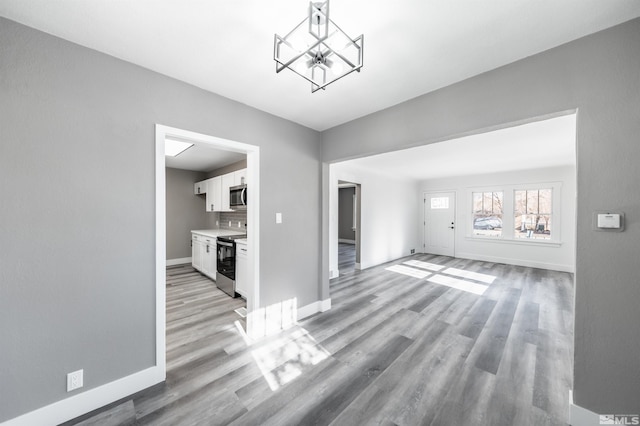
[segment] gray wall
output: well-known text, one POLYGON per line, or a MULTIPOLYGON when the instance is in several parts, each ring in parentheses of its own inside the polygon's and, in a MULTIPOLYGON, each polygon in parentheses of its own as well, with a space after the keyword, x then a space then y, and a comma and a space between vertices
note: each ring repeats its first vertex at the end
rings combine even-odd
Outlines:
POLYGON ((247 159, 219 168, 206 173, 206 178, 209 178, 219 176, 239 170, 247 168, 247 159))
POLYGON ((596 413, 640 413, 640 308, 640 280, 637 266, 640 249, 640 192, 637 187, 640 180, 640 78, 640 18, 500 68, 323 132, 323 160, 330 162, 430 143, 526 120, 578 108, 577 131, 577 251, 574 380, 574 402, 596 413), (601 209, 623 210, 626 214, 627 227, 624 233, 595 232, 591 229, 592 213, 601 209))
POLYGON ((205 196, 194 195, 194 183, 205 179, 205 173, 171 168, 166 168, 166 260, 191 257, 191 230, 215 228, 215 220, 219 216, 215 213, 206 213, 205 208, 205 196))
POLYGON ((321 149, 319 133, 159 74, 0 18, 0 285, 0 422, 66 398, 65 374, 83 367, 85 374, 84 391, 155 366, 155 123, 162 124, 260 146, 261 225, 261 306, 296 296, 301 306, 318 300, 321 216, 321 149), (283 212, 284 224, 275 225, 275 212, 283 212))
POLYGON ((338 238, 340 239, 353 240, 355 243, 356 233, 352 228, 353 222, 353 197, 355 194, 355 187, 349 188, 340 188, 339 191, 338 204, 339 208, 338 217, 338 238))

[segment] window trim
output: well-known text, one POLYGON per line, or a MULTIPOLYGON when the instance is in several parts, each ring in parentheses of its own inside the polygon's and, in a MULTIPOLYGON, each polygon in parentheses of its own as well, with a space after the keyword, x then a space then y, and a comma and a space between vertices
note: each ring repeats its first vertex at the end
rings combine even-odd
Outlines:
POLYGON ((562 246, 561 200, 562 182, 554 182, 547 182, 499 185, 466 188, 465 195, 465 240, 514 244, 545 246, 562 246), (553 226, 551 236, 549 240, 516 238, 515 233, 515 190, 538 190, 541 189, 552 189, 552 201, 551 222, 553 226), (502 216, 503 226, 501 236, 490 237, 473 234, 473 193, 480 192, 503 192, 503 212, 502 216))

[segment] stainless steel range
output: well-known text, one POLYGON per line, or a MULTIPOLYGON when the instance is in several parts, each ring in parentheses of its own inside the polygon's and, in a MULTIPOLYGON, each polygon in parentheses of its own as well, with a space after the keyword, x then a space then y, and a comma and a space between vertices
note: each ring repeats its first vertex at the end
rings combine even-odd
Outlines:
POLYGON ((232 297, 239 297, 235 290, 236 264, 236 248, 234 240, 241 238, 246 238, 246 235, 231 235, 233 236, 217 237, 217 264, 216 283, 217 287, 232 297))

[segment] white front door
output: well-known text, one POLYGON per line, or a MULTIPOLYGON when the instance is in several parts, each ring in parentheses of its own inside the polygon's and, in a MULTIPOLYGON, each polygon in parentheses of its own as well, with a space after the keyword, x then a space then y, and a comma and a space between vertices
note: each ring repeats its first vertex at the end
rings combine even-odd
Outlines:
POLYGON ((425 193, 424 200, 424 252, 441 255, 454 256, 455 226, 455 192, 447 193, 425 193))

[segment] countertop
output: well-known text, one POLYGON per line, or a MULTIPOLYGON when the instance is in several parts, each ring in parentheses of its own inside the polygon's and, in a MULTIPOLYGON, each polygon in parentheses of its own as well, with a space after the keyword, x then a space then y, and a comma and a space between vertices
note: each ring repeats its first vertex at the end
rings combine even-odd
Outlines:
POLYGON ((248 241, 247 243, 247 238, 242 238, 240 239, 236 239, 235 242, 237 244, 242 244, 247 245, 248 241))
POLYGON ((225 229, 208 229, 204 230, 192 230, 191 233, 196 234, 202 235, 210 237, 215 238, 222 236, 240 235, 244 234, 243 232, 225 229))

